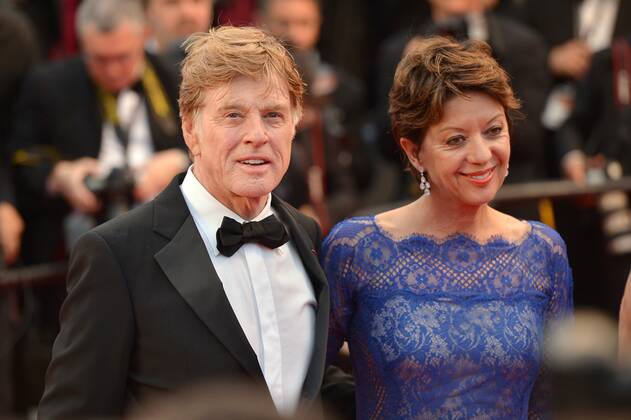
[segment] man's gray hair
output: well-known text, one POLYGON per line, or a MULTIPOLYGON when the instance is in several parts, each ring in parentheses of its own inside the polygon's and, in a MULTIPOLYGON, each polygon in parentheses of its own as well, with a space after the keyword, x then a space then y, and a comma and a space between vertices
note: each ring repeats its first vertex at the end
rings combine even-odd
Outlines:
POLYGON ((115 29, 124 21, 130 21, 139 24, 141 27, 145 22, 145 15, 142 6, 138 0, 83 0, 78 8, 75 23, 77 34, 82 35, 85 29, 89 25, 94 25, 98 32, 110 32, 115 29))

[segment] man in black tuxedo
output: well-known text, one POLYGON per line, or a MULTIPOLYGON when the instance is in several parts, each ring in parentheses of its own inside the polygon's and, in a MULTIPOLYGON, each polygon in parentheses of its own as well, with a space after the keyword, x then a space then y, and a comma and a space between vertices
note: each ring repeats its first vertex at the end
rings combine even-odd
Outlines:
POLYGON ((317 399, 324 373, 329 304, 328 286, 316 256, 321 234, 316 223, 271 194, 288 168, 292 140, 301 115, 303 84, 290 55, 274 38, 257 29, 224 27, 190 37, 187 44, 179 98, 183 132, 193 163, 186 174, 178 175, 156 199, 83 235, 73 251, 68 278, 68 295, 61 312, 61 331, 56 340, 38 417, 117 416, 150 395, 170 391, 198 381, 244 378, 266 389, 279 412, 291 413, 317 399))

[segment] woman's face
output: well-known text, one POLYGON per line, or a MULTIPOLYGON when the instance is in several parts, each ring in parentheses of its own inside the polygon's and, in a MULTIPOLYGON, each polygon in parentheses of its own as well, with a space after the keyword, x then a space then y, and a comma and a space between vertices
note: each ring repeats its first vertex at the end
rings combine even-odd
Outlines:
POLYGON ((487 94, 476 92, 469 92, 467 98, 454 97, 445 102, 442 119, 428 129, 420 148, 406 138, 400 141, 411 163, 417 168, 423 167, 431 185, 431 199, 446 200, 451 203, 468 207, 476 207, 486 204, 492 200, 501 186, 507 173, 510 150, 510 139, 505 111, 501 104, 487 94))

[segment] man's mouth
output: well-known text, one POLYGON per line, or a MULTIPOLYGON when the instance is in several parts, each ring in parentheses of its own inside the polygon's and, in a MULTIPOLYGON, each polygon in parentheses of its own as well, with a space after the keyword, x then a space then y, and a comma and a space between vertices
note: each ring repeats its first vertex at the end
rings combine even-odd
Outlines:
POLYGON ((240 161, 240 163, 253 166, 257 166, 262 165, 266 163, 268 163, 268 161, 261 159, 246 159, 248 160, 244 160, 240 161))

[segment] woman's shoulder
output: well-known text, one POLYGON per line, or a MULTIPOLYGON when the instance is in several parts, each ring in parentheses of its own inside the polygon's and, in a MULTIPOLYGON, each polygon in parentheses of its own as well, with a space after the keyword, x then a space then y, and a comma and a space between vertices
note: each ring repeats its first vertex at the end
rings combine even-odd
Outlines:
POLYGON ((539 221, 528 221, 532 228, 532 236, 547 246, 552 253, 557 253, 566 254, 566 246, 564 241, 558 232, 551 227, 539 221))
POLYGON ((375 233, 376 229, 373 216, 365 216, 361 217, 356 217, 344 220, 336 224, 324 240, 321 247, 320 259, 325 271, 335 279, 341 276, 338 272, 348 265, 344 263, 354 260, 357 252, 366 243, 365 239, 375 233))
POLYGON ((325 239, 325 243, 331 244, 340 241, 356 241, 376 231, 375 220, 375 216, 362 216, 358 217, 355 217, 343 220, 335 225, 325 239))

